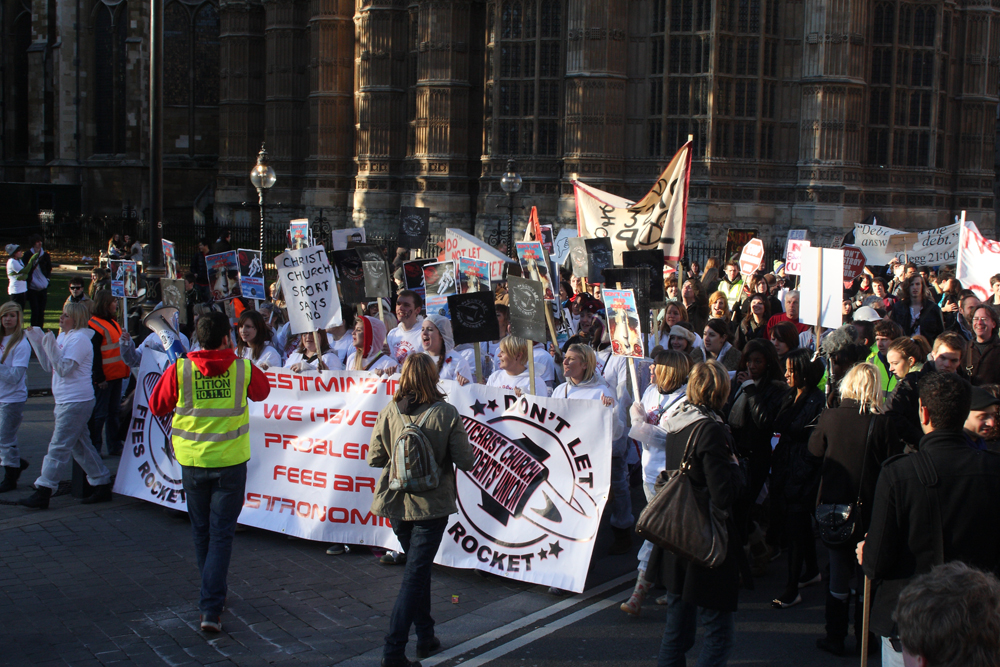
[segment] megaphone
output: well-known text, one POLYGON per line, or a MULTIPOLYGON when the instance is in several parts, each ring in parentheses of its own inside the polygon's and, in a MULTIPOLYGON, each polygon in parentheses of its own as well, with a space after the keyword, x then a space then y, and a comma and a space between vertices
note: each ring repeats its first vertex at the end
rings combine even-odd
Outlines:
POLYGON ((179 313, 178 309, 173 307, 162 307, 152 312, 143 319, 143 324, 152 331, 157 334, 171 363, 175 363, 177 359, 185 357, 186 353, 177 328, 179 313))

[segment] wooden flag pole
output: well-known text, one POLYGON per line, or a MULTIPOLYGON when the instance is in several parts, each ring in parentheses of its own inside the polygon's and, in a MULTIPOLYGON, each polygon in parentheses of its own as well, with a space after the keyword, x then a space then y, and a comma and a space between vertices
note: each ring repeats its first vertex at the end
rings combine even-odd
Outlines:
POLYGON ((869 636, 871 592, 871 579, 866 576, 864 581, 863 604, 863 624, 861 640, 861 667, 867 667, 869 636))
MULTIPOLYGON (((328 370, 323 362, 322 357, 322 348, 320 343, 320 339, 321 331, 313 331, 314 342, 317 352, 317 370, 328 370)), ((325 330, 321 335, 326 335, 325 330)))
POLYGON ((823 298, 823 251, 819 248, 817 269, 818 273, 818 282, 817 284, 819 293, 817 300, 817 322, 815 326, 815 338, 814 345, 817 352, 820 350, 820 338, 822 330, 821 322, 822 318, 823 298))
POLYGON ((633 394, 634 401, 640 401, 642 398, 639 392, 639 387, 638 378, 634 362, 634 357, 628 357, 628 367, 630 371, 633 394))
POLYGON ((379 317, 380 321, 388 328, 388 326, 385 321, 384 316, 384 309, 383 305, 382 298, 377 298, 376 300, 378 305, 379 317))
POLYGON ((544 305, 546 317, 547 325, 554 347, 557 351, 559 348, 555 330, 554 319, 550 308, 546 302, 544 305))
POLYGON ((482 357, 481 346, 479 342, 474 343, 475 367, 476 381, 480 384, 484 384, 482 365, 482 357))
POLYGON ((530 383, 530 392, 532 395, 536 395, 536 387, 534 365, 534 361, 533 348, 534 342, 530 340, 527 341, 528 349, 528 363, 530 383))

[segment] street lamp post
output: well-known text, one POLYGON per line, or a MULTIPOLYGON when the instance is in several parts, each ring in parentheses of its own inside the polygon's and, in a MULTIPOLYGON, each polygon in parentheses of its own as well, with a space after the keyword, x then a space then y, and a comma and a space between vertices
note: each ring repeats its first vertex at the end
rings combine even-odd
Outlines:
MULTIPOLYGON (((509 159, 507 166, 507 171, 501 178, 501 187, 507 195, 508 221, 506 238, 507 250, 507 254, 512 258, 516 258, 516 253, 514 249, 513 238, 514 198, 521 188, 522 184, 522 178, 515 170, 515 160, 509 159)), ((499 228, 500 224, 498 220, 497 236, 499 237, 499 228)))
POLYGON ((268 156, 262 141, 262 147, 258 154, 256 166, 251 170, 250 176, 250 180, 258 192, 260 212, 260 250, 263 256, 264 246, 265 214, 264 208, 265 198, 265 191, 273 186, 276 181, 276 176, 274 171, 268 164, 268 156))

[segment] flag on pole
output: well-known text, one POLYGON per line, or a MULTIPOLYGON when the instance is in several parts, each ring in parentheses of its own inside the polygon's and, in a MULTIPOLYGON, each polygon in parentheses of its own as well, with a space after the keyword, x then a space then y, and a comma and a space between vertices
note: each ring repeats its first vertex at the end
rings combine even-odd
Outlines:
POLYGON ((980 233, 973 221, 965 220, 961 222, 956 276, 963 286, 974 291, 982 300, 988 300, 992 294, 990 278, 1000 270, 1000 242, 987 239, 980 233))
POLYGON ((663 251, 665 260, 676 261, 683 256, 692 144, 689 140, 681 147, 650 191, 637 203, 586 185, 579 181, 574 182, 579 237, 590 238, 610 237, 617 265, 621 263, 621 252, 658 248, 663 251))

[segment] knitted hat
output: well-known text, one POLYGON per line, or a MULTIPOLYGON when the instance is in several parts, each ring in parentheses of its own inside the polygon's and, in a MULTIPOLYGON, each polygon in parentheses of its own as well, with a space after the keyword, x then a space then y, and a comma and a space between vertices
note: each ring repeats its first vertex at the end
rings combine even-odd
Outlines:
POLYGON ((686 339, 692 344, 696 341, 696 337, 695 333, 684 327, 676 324, 671 327, 669 334, 672 337, 678 337, 686 339))
POLYGON ((428 314, 425 319, 430 320, 437 329, 442 339, 444 346, 444 355, 446 355, 455 347, 451 322, 449 318, 439 315, 428 314))

